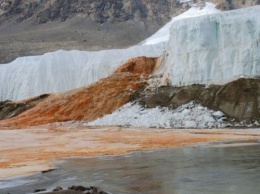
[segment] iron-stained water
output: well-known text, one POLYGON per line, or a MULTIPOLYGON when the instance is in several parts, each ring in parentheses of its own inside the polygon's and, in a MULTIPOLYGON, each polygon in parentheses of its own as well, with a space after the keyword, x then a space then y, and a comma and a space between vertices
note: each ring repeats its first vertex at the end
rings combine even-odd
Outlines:
POLYGON ((57 170, 48 173, 35 175, 16 179, 4 180, 0 181, 0 187, 13 187, 0 190, 1 194, 7 193, 16 194, 33 192, 35 189, 46 188, 52 189, 58 186, 67 187, 72 185, 99 186, 104 190, 108 191, 115 194, 133 194, 137 193, 144 194, 215 194, 223 193, 228 194, 259 194, 260 190, 260 145, 248 145, 250 146, 227 147, 214 147, 200 146, 192 148, 185 148, 158 150, 151 152, 138 152, 126 155, 118 156, 109 156, 90 158, 72 158, 61 161, 57 164, 57 170))

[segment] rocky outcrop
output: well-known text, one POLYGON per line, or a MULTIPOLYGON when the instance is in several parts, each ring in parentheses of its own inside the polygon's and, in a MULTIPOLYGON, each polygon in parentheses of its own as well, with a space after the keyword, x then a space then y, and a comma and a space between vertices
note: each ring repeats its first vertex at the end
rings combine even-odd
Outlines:
MULTIPOLYGON (((39 55, 44 53, 61 49, 70 50, 96 50, 116 48, 123 48, 140 42, 152 35, 174 16, 186 11, 190 5, 190 1, 168 0, 124 0, 120 1, 116 0, 73 0, 2 0, 0 3, 0 64, 10 62, 16 58, 22 56, 39 55)), ((245 1, 239 0, 210 0, 217 4, 220 9, 234 9, 257 4, 260 1, 254 0, 245 1)), ((203 7, 204 0, 194 0, 199 6, 203 7)))
POLYGON ((224 85, 214 85, 210 86, 200 85, 194 85, 182 87, 165 86, 158 88, 156 92, 147 96, 147 95, 142 97, 141 102, 144 106, 149 107, 154 107, 158 106, 169 107, 175 108, 179 106, 187 103, 191 101, 195 101, 208 108, 221 111, 230 118, 234 118, 240 120, 260 120, 260 79, 238 79, 238 80, 228 83, 224 85))
POLYGON ((0 120, 5 119, 11 118, 16 116, 25 111, 34 107, 35 105, 43 100, 49 96, 48 94, 45 94, 38 97, 22 101, 18 102, 6 101, 0 102, 0 120))
POLYGON ((120 1, 116 0, 54 0, 4 0, 0 2, 0 64, 10 62, 20 56, 40 55, 44 53, 61 49, 68 50, 98 50, 116 48, 124 48, 140 42, 147 38, 154 33, 170 20, 172 16, 177 15, 187 10, 188 7, 186 3, 181 3, 177 0, 148 0, 144 1, 136 0, 124 0, 120 1))
POLYGON ((183 5, 177 0, 156 0, 158 1, 150 0, 146 1, 134 0, 122 0, 124 1, 112 0, 109 1, 105 0, 76 0, 72 1, 68 0, 54 0, 56 1, 48 0, 43 1, 35 0, 5 0, 0 3, 1 15, 8 18, 12 17, 16 17, 17 22, 20 22, 29 18, 36 19, 40 23, 44 23, 57 20, 63 21, 76 15, 85 15, 91 18, 95 21, 100 23, 111 22, 123 22, 134 19, 138 20, 143 19, 155 20, 161 22, 170 19, 173 10, 180 9, 183 5))
POLYGON ((107 78, 101 80, 91 85, 67 92, 52 94, 37 104, 37 105, 13 118, 0 121, 0 128, 13 127, 17 128, 51 123, 76 120, 91 121, 110 113, 111 113, 129 101, 133 93, 145 85, 148 75, 140 74, 121 73, 119 74, 115 74, 107 78))
MULTIPOLYGON (((44 23, 57 20, 62 22, 69 18, 74 17, 77 15, 86 15, 95 21, 100 23, 113 22, 124 22, 130 20, 140 20, 144 19, 155 20, 159 22, 164 22, 170 18, 176 12, 189 4, 189 1, 169 0, 156 0, 158 1, 150 0, 146 1, 134 0, 122 0, 124 1, 112 0, 109 1, 105 0, 76 0, 72 1, 68 0, 54 0, 56 1, 48 0, 43 1, 41 0, 4 0, 0 2, 0 16, 2 16, 0 21, 9 18, 15 17, 17 22, 20 22, 31 18, 35 20, 39 23, 44 23)), ((212 0, 220 9, 227 10, 260 4, 259 0, 212 0)), ((193 3, 201 4, 205 2, 204 0, 193 0, 193 3)))
POLYGON ((139 73, 152 74, 154 70, 158 58, 153 58, 143 57, 144 56, 135 58, 129 60, 118 69, 117 68, 116 73, 126 72, 135 73, 139 73))
POLYGON ((216 4, 218 9, 225 10, 229 10, 241 8, 250 6, 259 5, 260 5, 260 0, 212 0, 210 1, 216 4))
POLYGON ((34 192, 34 193, 43 192, 47 194, 108 194, 108 193, 104 191, 97 187, 92 186, 86 187, 80 185, 76 186, 74 185, 70 187, 67 188, 69 189, 63 189, 63 188, 59 186, 55 188, 52 192, 45 192, 48 190, 44 189, 36 189, 34 192))

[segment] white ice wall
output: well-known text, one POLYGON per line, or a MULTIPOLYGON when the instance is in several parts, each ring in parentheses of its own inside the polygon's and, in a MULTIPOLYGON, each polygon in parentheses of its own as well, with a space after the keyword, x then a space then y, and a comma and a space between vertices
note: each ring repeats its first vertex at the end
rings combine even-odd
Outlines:
POLYGON ((256 6, 248 8, 232 11, 218 13, 175 21, 173 23, 170 30, 170 38, 166 52, 164 54, 164 62, 162 65, 167 72, 172 85, 208 84, 222 84, 242 76, 251 77, 260 76, 260 6, 256 6))
POLYGON ((137 46, 126 49, 108 50, 94 52, 76 51, 60 51, 49 53, 39 56, 21 57, 8 64, 0 64, 0 101, 7 100, 19 100, 39 95, 45 93, 64 91, 80 87, 84 85, 92 83, 100 79, 110 75, 124 62, 131 58, 139 56, 158 57, 162 52, 164 48, 163 43, 150 46, 137 46))

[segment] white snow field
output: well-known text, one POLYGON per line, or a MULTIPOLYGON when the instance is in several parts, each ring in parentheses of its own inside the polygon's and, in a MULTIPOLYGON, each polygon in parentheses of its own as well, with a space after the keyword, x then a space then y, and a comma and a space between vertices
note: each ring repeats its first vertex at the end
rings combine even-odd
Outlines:
POLYGON ((174 21, 171 26, 170 31, 170 38, 166 52, 164 52, 163 58, 159 73, 167 74, 172 85, 181 86, 195 84, 223 84, 241 77, 260 77, 260 6, 252 7, 202 16, 194 18, 190 18, 174 21))
POLYGON ((140 56, 155 57, 160 56, 165 48, 163 44, 157 44, 151 46, 143 45, 135 46, 125 49, 106 50, 93 52, 81 51, 64 51, 62 50, 45 54, 41 56, 37 56, 21 57, 10 63, 0 65, 0 101, 7 100, 19 100, 35 96, 46 93, 65 91, 77 88, 94 82, 110 75, 124 62, 131 58, 140 56))
POLYGON ((137 104, 128 103, 116 111, 111 114, 105 116, 92 122, 86 123, 87 126, 123 126, 144 127, 148 128, 152 127, 159 128, 222 128, 228 125, 224 120, 224 114, 219 111, 215 111, 211 110, 193 102, 189 103, 181 106, 176 109, 162 108, 158 107, 154 108, 144 108, 137 104))

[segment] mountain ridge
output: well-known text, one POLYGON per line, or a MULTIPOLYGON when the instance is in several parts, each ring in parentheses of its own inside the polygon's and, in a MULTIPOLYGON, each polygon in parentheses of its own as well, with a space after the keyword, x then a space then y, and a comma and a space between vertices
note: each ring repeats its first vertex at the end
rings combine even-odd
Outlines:
MULTIPOLYGON (((68 50, 96 50, 116 48, 124 48, 138 43, 147 38, 159 29, 174 16, 186 11, 193 2, 202 7, 205 2, 204 0, 185 1, 173 0, 125 0, 121 1, 115 0, 110 1, 100 0, 96 1, 92 0, 77 0, 73 1, 65 0, 2 0, 0 3, 0 63, 8 63, 21 56, 40 55, 44 53, 61 49, 68 50)), ((216 4, 219 9, 226 10, 259 4, 259 0, 248 0, 244 4, 242 0, 209 0, 216 4)))

